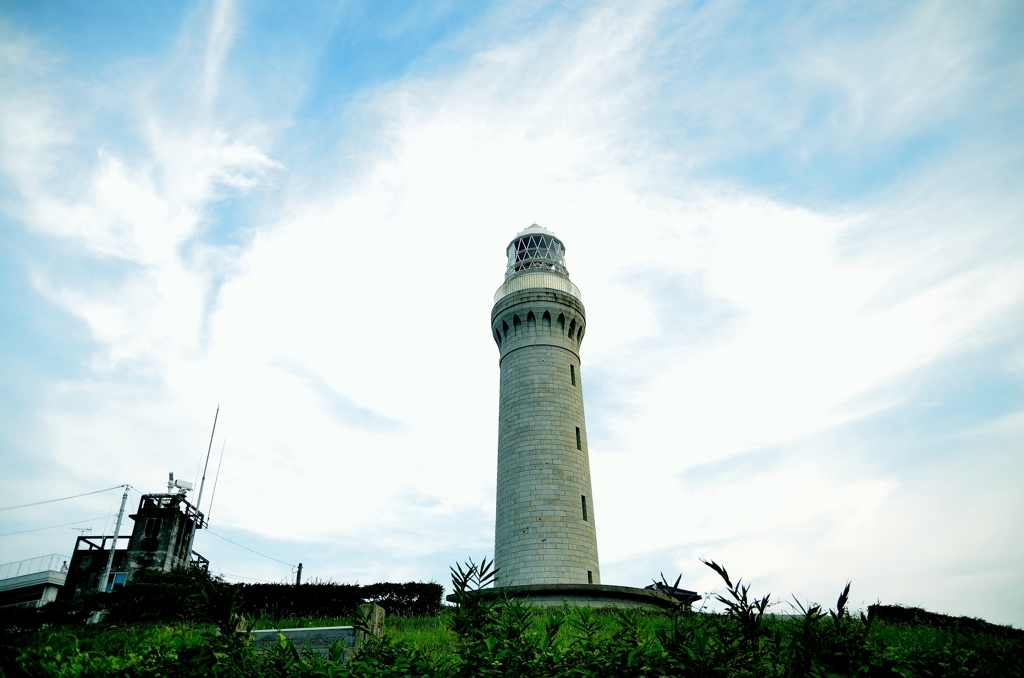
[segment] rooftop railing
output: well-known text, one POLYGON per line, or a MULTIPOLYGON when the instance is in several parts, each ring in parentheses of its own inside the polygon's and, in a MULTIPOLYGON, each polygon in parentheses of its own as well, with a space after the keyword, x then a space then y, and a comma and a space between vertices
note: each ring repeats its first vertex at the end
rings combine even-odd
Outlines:
POLYGON ((64 563, 70 562, 72 557, 60 554, 51 554, 0 565, 0 580, 8 579, 40 572, 51 571, 59 572, 64 563))
POLYGON ((535 288, 547 288, 565 292, 581 300, 582 298, 579 288, 566 277, 552 273, 538 272, 520 274, 506 281, 496 292, 494 296, 494 304, 507 295, 523 290, 535 288))

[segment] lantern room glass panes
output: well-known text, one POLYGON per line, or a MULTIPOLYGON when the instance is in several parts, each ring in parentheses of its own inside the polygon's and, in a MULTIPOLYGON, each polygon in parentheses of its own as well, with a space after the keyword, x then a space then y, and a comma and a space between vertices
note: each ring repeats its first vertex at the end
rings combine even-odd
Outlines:
POLYGON ((515 240, 508 248, 508 265, 506 275, 506 279, 510 278, 519 273, 534 269, 551 271, 564 275, 569 275, 564 262, 565 249, 561 242, 554 237, 536 234, 534 235, 525 235, 515 240))

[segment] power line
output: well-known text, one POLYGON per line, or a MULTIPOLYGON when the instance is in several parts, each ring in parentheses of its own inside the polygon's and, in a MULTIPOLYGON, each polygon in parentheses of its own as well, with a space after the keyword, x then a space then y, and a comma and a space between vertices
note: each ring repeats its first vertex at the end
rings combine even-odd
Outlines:
POLYGON ((99 517, 83 520, 57 525, 15 532, 0 534, 0 537, 8 536, 50 529, 83 523, 101 519, 102 519, 106 516, 99 516, 99 517))
POLYGON ((108 508, 108 512, 106 516, 103 529, 102 534, 106 535, 112 511, 112 503, 108 508))
POLYGON ((221 539, 253 553, 282 564, 284 564, 290 567, 295 567, 295 565, 276 559, 256 551, 224 537, 213 532, 206 528, 206 532, 221 539))
POLYGON ((226 573, 219 573, 225 577, 230 577, 252 581, 260 583, 276 583, 276 581, 259 579, 250 577, 232 574, 226 573))
POLYGON ((72 496, 20 505, 0 508, 0 511, 10 510, 28 507, 71 499, 90 495, 104 492, 123 487, 125 485, 119 485, 113 487, 72 496))

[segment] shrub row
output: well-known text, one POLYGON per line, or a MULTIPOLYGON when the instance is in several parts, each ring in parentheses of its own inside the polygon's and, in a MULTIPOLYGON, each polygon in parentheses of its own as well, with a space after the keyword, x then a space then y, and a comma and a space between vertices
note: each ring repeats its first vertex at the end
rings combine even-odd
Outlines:
POLYGON ((920 608, 877 604, 868 606, 868 619, 882 621, 887 623, 904 624, 911 626, 928 626, 953 631, 984 634, 1007 639, 1024 639, 1024 629, 1020 629, 994 624, 981 619, 968 617, 956 617, 927 611, 920 608))
POLYGON ((326 617, 351 615, 360 604, 370 602, 376 603, 384 607, 387 613, 408 616, 434 616, 440 611, 444 588, 440 584, 412 582, 408 583, 379 583, 366 586, 328 583, 310 583, 297 586, 281 584, 245 584, 239 586, 241 614, 253 616, 270 611, 277 617, 326 617))
POLYGON ((353 616, 359 605, 368 602, 380 604, 390 615, 413 616, 434 616, 440 611, 444 588, 437 583, 380 583, 366 586, 326 583, 294 585, 278 584, 228 584, 211 577, 207 572, 193 568, 165 572, 151 570, 139 572, 129 584, 111 593, 91 593, 69 602, 55 602, 38 609, 0 608, 0 634, 38 629, 47 626, 81 623, 97 612, 105 612, 105 620, 111 623, 200 621, 219 621, 219 617, 238 615, 249 618, 265 615, 275 619, 353 616))

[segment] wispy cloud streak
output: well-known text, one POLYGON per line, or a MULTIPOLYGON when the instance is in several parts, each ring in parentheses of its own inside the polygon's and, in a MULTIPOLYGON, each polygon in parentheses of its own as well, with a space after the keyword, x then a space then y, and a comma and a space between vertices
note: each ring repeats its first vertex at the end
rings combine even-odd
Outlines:
POLYGON ((326 414, 345 426, 380 433, 392 433, 406 428, 402 422, 383 415, 371 409, 356 404, 351 398, 335 389, 322 377, 299 365, 278 362, 274 366, 299 379, 316 394, 326 414))
POLYGON ((203 75, 203 100, 206 105, 210 104, 216 96, 224 60, 233 42, 236 27, 235 0, 214 0, 212 10, 204 62, 203 75))

